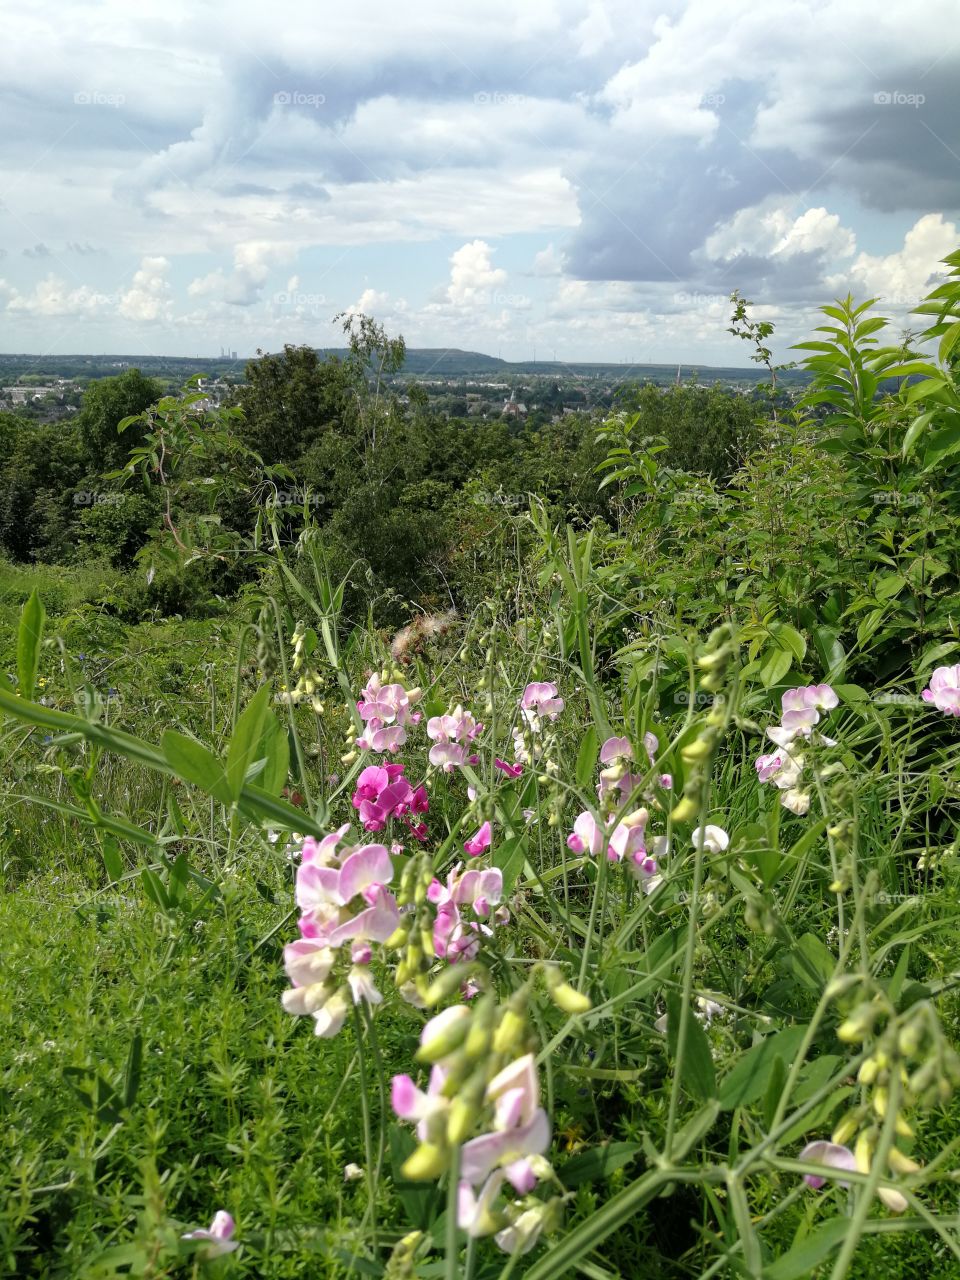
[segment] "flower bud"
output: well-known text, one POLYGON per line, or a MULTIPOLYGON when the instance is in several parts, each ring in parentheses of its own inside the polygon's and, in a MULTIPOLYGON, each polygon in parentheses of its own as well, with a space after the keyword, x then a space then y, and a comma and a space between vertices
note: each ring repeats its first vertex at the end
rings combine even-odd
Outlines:
POLYGON ((494 1051, 498 1053, 510 1053, 522 1050, 526 1037, 526 1024, 525 1019, 512 1009, 507 1008, 494 1034, 493 1041, 494 1051))
POLYGON ((698 815, 699 807, 691 796, 684 795, 674 808, 670 816, 673 822, 680 823, 687 823, 693 821, 698 815))
POLYGON ((592 1003, 587 995, 578 991, 572 986, 564 981, 550 989, 549 993, 553 1001, 561 1010, 569 1015, 584 1014, 592 1008, 592 1003))
POLYGON ((415 1181, 437 1180, 446 1170, 448 1163, 448 1153, 439 1146, 432 1143, 421 1143, 402 1165, 401 1172, 405 1178, 415 1181))
POLYGON ((415 1056, 418 1061, 433 1064, 454 1051, 462 1044, 467 1034, 472 1012, 464 1005, 455 1005, 434 1016, 424 1027, 421 1036, 421 1046, 415 1056))
POLYGON ((913 1174, 920 1171, 921 1166, 909 1158, 893 1145, 888 1154, 888 1160, 891 1170, 895 1173, 903 1175, 913 1174))

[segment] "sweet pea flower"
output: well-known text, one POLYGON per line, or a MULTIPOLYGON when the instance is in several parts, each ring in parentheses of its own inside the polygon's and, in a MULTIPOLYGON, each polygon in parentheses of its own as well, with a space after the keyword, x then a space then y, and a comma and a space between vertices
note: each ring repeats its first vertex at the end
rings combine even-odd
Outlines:
POLYGON ((692 843, 694 848, 698 848, 702 837, 703 848, 706 852, 717 853, 725 851, 729 845, 729 836, 723 829, 717 826, 708 824, 702 828, 698 827, 692 832, 692 843))
POLYGON ((755 765, 760 783, 765 783, 774 779, 785 763, 786 755, 779 752, 763 754, 757 758, 755 765))
POLYGON ((485 820, 474 835, 464 843, 464 849, 471 856, 478 856, 490 848, 492 835, 491 822, 485 820))
POLYGON ((539 1083, 533 1054, 527 1054, 507 1066, 490 1081, 486 1090, 486 1100, 494 1104, 493 1130, 469 1141, 461 1148, 461 1177, 473 1185, 483 1182, 495 1169, 500 1169, 520 1194, 527 1194, 537 1182, 537 1174, 530 1158, 541 1155, 549 1147, 551 1136, 549 1119, 539 1103, 539 1083))
POLYGON ((509 777, 515 779, 522 775, 523 771, 523 765, 519 763, 512 765, 503 760, 496 758, 494 762, 495 767, 509 777))
POLYGON ((206 1258, 211 1259, 230 1253, 239 1248, 239 1243, 232 1239, 235 1229, 235 1222, 231 1215, 223 1210, 219 1210, 215 1215, 209 1228, 201 1228, 183 1234, 181 1238, 185 1240, 196 1240, 209 1242, 202 1252, 206 1258))
POLYGON ((487 1179, 479 1195, 475 1195, 472 1187, 468 1181, 461 1180, 458 1185, 457 1223, 459 1228, 474 1238, 488 1236, 497 1231, 503 1220, 502 1214, 495 1212, 493 1206, 505 1176, 497 1171, 487 1179))
POLYGON ((937 710, 949 715, 960 717, 960 663, 949 667, 945 666, 936 669, 930 679, 929 687, 924 689, 921 695, 924 701, 933 704, 937 710))
MULTIPOLYGON (((850 1171, 856 1171, 857 1165, 853 1152, 845 1146, 832 1142, 820 1140, 809 1143, 800 1154, 800 1160, 823 1165, 829 1168, 850 1171)), ((807 1185, 817 1190, 823 1187, 827 1181, 827 1177, 806 1173, 803 1177, 807 1185)), ((840 1187, 849 1188, 849 1182, 838 1180, 840 1187)))
POLYGON ((314 1031, 316 1036, 323 1038, 332 1038, 338 1034, 343 1025, 349 1011, 349 1005, 343 991, 336 991, 323 1007, 314 1013, 314 1031))
POLYGON ((521 697, 520 706, 525 719, 535 729, 539 727, 540 720, 545 717, 554 722, 562 712, 565 705, 564 700, 558 696, 557 686, 550 682, 531 682, 526 687, 521 697))
POLYGON ((633 750, 628 738, 624 737, 610 737, 601 746, 599 759, 601 764, 607 765, 622 760, 633 760, 633 750))
POLYGON ((448 773, 472 760, 467 746, 483 731, 483 725, 478 723, 470 712, 466 711, 458 704, 452 713, 431 717, 427 724, 427 734, 435 745, 430 749, 429 758, 430 764, 448 773))

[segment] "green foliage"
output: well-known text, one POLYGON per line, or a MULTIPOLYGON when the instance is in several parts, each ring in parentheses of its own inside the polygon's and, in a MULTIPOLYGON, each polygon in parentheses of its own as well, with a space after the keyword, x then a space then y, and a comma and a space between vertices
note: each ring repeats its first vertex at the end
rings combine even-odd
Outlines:
MULTIPOLYGON (((814 383, 796 413, 775 411, 755 435, 757 405, 690 388, 639 396, 588 436, 570 418, 532 430, 500 422, 469 431, 392 400, 382 381, 404 354, 373 322, 349 321, 350 357, 333 368, 295 349, 261 363, 246 413, 202 414, 193 393, 164 399, 128 425, 140 438, 119 479, 139 479, 162 527, 132 573, 118 569, 102 602, 86 569, 0 567, 5 634, 0 692, 1 1023, 0 1268, 15 1276, 203 1275, 434 1276, 760 1276, 953 1274, 960 1256, 953 1164, 960 1138, 957 953, 959 723, 916 696, 932 670, 960 656, 955 427, 960 258, 924 307, 936 356, 885 343, 885 321, 848 299, 830 307, 806 362, 814 383), (428 869, 444 883, 481 816, 493 824, 490 864, 503 871, 511 919, 480 939, 486 978, 499 1001, 526 999, 551 1123, 555 1184, 542 1179, 527 1207, 551 1205, 544 1242, 512 1260, 457 1233, 449 1186, 411 1176, 412 1137, 389 1117, 389 1077, 411 1072, 425 1013, 403 1000, 382 952, 375 961, 383 1003, 322 1041, 282 1009, 282 947, 296 935, 289 841, 354 821, 359 689, 381 670, 419 687, 426 718, 462 703, 486 721, 464 773, 430 772, 428 869), (566 841, 576 817, 596 812, 601 743, 624 734, 633 746, 629 808, 656 851, 658 882, 566 841), (801 741, 810 811, 800 817, 754 770, 787 688, 827 682, 837 691, 826 730, 801 741), (567 703, 536 766, 504 779, 525 684, 553 680, 567 703), (844 1126, 871 1156, 817 1192, 805 1187, 800 1151, 844 1126), (238 1250, 214 1265, 182 1236, 225 1208, 236 1217, 238 1250), (151 590, 188 591, 212 617, 143 622, 151 590), (260 456, 256 436, 295 404, 287 453, 260 456), (704 825, 723 827, 727 840, 707 846, 704 825)), ((122 566, 131 553, 106 502, 76 517, 92 548, 122 566)), ((769 363, 769 333, 736 297, 733 326, 769 363)), ((400 757, 413 781, 425 776, 425 726, 412 724, 400 757)), ((26 448, 17 423, 0 430, 0 450, 26 448)), ((377 839, 411 844, 400 822, 377 839)))

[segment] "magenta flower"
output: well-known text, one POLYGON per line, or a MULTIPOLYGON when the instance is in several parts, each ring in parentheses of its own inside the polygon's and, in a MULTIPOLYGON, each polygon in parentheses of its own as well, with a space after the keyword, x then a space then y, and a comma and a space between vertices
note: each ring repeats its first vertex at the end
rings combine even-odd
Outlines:
POLYGON ((490 848, 492 831, 490 821, 485 821, 474 835, 464 843, 464 849, 471 856, 478 856, 490 848))
POLYGON ((428 1140, 430 1118, 449 1109, 450 1101, 441 1094, 447 1073, 444 1067, 438 1064, 433 1066, 427 1092, 418 1088, 409 1075, 403 1074, 394 1076, 391 1083, 391 1105, 398 1118, 417 1123, 417 1135, 422 1142, 428 1140))
POLYGON ((755 763, 760 783, 765 783, 774 779, 785 763, 785 753, 775 752, 769 754, 765 754, 758 757, 755 763))
POLYGON ((215 1215, 209 1228, 201 1228, 183 1234, 181 1238, 187 1240, 208 1241, 208 1245, 202 1252, 206 1258, 211 1259, 231 1252, 239 1248, 239 1243, 232 1240, 235 1229, 235 1221, 227 1211, 220 1210, 215 1215))
POLYGON ((946 714, 960 717, 960 663, 953 666, 936 668, 931 677, 929 687, 924 689, 921 696, 923 700, 934 705, 936 709, 946 714))
POLYGON ((512 765, 503 760, 496 758, 494 762, 495 767, 509 777, 515 779, 522 775, 523 771, 523 767, 522 763, 517 763, 512 765))

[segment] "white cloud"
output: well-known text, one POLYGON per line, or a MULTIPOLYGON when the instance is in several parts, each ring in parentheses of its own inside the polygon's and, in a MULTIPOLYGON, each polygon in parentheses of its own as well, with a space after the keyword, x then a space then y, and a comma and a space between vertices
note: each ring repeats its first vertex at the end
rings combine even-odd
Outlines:
POLYGON ((456 306, 469 306, 478 303, 487 305, 491 288, 506 283, 508 277, 505 269, 493 267, 491 259, 492 249, 485 241, 478 239, 464 245, 451 256, 450 284, 447 289, 447 299, 456 306))
POLYGON ((941 261, 946 255, 956 249, 960 238, 957 225, 944 219, 943 215, 930 213, 920 218, 906 234, 902 249, 887 255, 860 253, 846 271, 828 278, 827 285, 836 292, 852 292, 860 298, 875 297, 892 305, 913 306, 927 293, 942 270, 941 261))
POLYGON ((728 222, 709 235, 704 245, 705 256, 716 261, 727 261, 743 253, 769 257, 789 258, 799 253, 821 253, 830 259, 849 256, 855 251, 856 243, 853 231, 841 225, 839 216, 822 207, 810 208, 794 219, 785 204, 770 203, 741 210, 728 222))
POLYGON ((124 318, 137 323, 151 324, 160 321, 169 321, 172 317, 172 292, 168 279, 170 264, 166 258, 161 256, 144 257, 130 287, 120 298, 118 311, 124 318))
POLYGON ((191 297, 208 295, 233 306, 247 307, 259 302, 273 265, 287 261, 292 255, 291 247, 284 243, 278 244, 260 240, 241 243, 236 246, 234 252, 234 266, 232 272, 226 273, 220 269, 193 280, 188 287, 188 293, 191 297))

